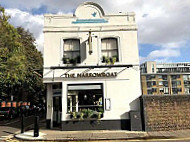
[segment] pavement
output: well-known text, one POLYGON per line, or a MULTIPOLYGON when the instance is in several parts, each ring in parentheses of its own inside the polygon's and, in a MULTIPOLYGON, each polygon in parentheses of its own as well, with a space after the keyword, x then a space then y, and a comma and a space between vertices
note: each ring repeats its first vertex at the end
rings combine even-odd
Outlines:
MULTIPOLYGON (((14 137, 15 134, 19 134, 20 132, 20 126, 21 128, 20 123, 21 125, 20 119, 18 116, 17 118, 11 119, 12 120, 1 118, 0 121, 0 141, 4 141, 9 139, 13 137, 14 137)), ((24 118, 24 125, 26 130, 31 130, 31 126, 29 125, 33 124, 34 120, 34 116, 28 116, 24 118)))
POLYGON ((162 139, 174 139, 172 140, 179 139, 183 139, 190 140, 190 130, 186 130, 166 131, 148 132, 136 131, 116 130, 98 130, 78 131, 66 131, 41 129, 38 137, 33 137, 33 130, 28 131, 22 134, 16 134, 15 137, 16 138, 19 140, 26 140, 41 141, 39 140, 46 141, 77 141, 104 140, 139 140, 162 139))
POLYGON ((33 136, 34 135, 33 126, 29 130, 24 132, 25 133, 18 133, 13 136, 18 140, 25 141, 87 141, 94 140, 92 141, 111 140, 120 140, 118 141, 125 140, 158 140, 160 141, 161 139, 166 140, 166 139, 171 140, 189 140, 190 142, 190 129, 183 130, 169 131, 154 131, 150 132, 138 131, 116 130, 98 130, 68 131, 61 131, 59 128, 55 129, 46 129, 45 126, 45 120, 41 120, 39 125, 40 129, 38 138, 33 136))

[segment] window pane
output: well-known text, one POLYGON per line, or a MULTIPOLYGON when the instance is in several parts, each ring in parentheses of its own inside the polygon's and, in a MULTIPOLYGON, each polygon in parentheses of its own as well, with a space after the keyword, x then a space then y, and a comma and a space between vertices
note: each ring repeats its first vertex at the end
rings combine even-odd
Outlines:
POLYGON ((188 80, 188 76, 187 75, 183 75, 183 78, 184 80, 188 80))
POLYGON ((109 39, 102 39, 101 43, 102 45, 102 50, 106 50, 117 49, 117 39, 111 38, 109 39))
POLYGON ((117 39, 115 38, 106 38, 108 39, 103 39, 101 40, 101 44, 102 56, 109 57, 117 56, 116 57, 118 56, 118 52, 117 39))
POLYGON ((181 85, 181 81, 177 81, 177 85, 181 85))
POLYGON ((64 51, 64 55, 63 60, 64 64, 71 64, 80 63, 80 41, 77 39, 68 39, 64 40, 64 47, 63 45, 64 51))
POLYGON ((67 97, 68 113, 69 112, 76 111, 76 105, 77 103, 76 96, 74 95, 70 96, 67 97))
POLYGON ((112 51, 107 51, 108 55, 108 57, 118 56, 117 55, 117 51, 115 50, 110 50, 112 51))
POLYGON ((72 58, 72 52, 64 52, 64 56, 68 58, 72 58))
POLYGON ((72 40, 72 50, 79 50, 79 40, 72 40))
POLYGON ((152 90, 147 90, 148 95, 149 94, 152 94, 152 90))
POLYGON ((64 40, 64 51, 68 51, 79 50, 80 48, 80 41, 77 39, 67 39, 69 40, 64 40))
POLYGON ((71 43, 69 41, 65 41, 64 44, 64 51, 70 51, 71 50, 70 45, 71 47, 71 43))
POLYGON ((106 51, 102 51, 102 56, 108 57, 108 52, 106 51))
POLYGON ((168 94, 169 90, 168 88, 164 88, 164 94, 168 94))
POLYGON ((107 48, 106 49, 106 44, 105 40, 102 40, 101 47, 102 45, 102 50, 106 50, 107 48))
POLYGON ((72 52, 72 58, 74 58, 78 57, 80 52, 72 52))
POLYGON ((108 49, 107 47, 108 51, 110 49, 117 49, 117 46, 116 39, 110 39, 108 43, 108 49))
POLYGON ((82 112, 85 110, 90 110, 98 112, 102 112, 103 108, 103 89, 101 84, 92 84, 84 85, 86 84, 81 84, 79 85, 68 85, 68 89, 67 104, 67 108, 68 112, 82 112))

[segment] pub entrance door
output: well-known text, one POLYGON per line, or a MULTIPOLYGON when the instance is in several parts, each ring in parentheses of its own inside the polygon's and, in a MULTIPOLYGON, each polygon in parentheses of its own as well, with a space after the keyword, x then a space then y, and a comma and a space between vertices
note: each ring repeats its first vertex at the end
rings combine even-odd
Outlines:
POLYGON ((62 111, 62 103, 61 96, 54 96, 53 99, 53 127, 56 127, 61 125, 61 121, 62 111))

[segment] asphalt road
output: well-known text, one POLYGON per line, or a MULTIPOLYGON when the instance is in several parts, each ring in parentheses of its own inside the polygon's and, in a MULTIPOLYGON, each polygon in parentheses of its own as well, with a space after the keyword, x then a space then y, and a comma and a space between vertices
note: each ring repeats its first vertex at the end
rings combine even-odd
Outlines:
MULTIPOLYGON (((21 117, 16 117, 18 118, 15 118, 11 120, 0 118, 0 141, 3 141, 9 138, 16 133, 17 133, 21 131, 21 117)), ((36 116, 32 115, 31 116, 25 117, 24 118, 24 125, 26 131, 29 127, 30 126, 34 123, 34 117, 36 116)), ((39 115, 42 119, 42 115, 40 114, 39 115)))
MULTIPOLYGON (((154 140, 105 140, 91 141, 63 141, 66 142, 190 142, 190 139, 186 140, 181 139, 177 140, 171 139, 172 140, 160 139, 156 139, 154 140)), ((20 141, 16 139, 12 139, 8 141, 15 142, 20 142, 20 141)), ((62 141, 57 141, 55 140, 54 142, 60 142, 62 141)), ((54 141, 45 141, 48 142, 52 142, 54 141)))
MULTIPOLYGON (((188 139, 184 139, 180 138, 182 139, 154 139, 140 140, 132 140, 118 141, 106 141, 109 142, 190 142, 190 138, 188 139)), ((104 142, 106 142, 105 140, 104 142)))

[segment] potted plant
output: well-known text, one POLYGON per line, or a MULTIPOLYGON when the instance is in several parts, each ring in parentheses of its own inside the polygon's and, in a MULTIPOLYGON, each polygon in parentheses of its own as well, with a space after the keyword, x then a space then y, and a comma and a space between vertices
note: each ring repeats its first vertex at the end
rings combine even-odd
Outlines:
POLYGON ((106 61, 106 57, 104 55, 102 58, 102 63, 105 63, 106 61))
POLYGON ((86 118, 88 118, 89 114, 89 113, 88 109, 84 109, 80 110, 82 111, 84 115, 83 116, 84 120, 86 118))
POLYGON ((63 59, 62 59, 64 64, 70 64, 71 63, 71 59, 67 58, 69 57, 64 56, 63 59))
POLYGON ((78 56, 75 58, 71 58, 71 59, 64 56, 63 59, 62 59, 64 64, 68 64, 77 65, 75 64, 80 63, 80 56, 78 56))
POLYGON ((116 61, 118 61, 118 56, 116 55, 112 56, 116 58, 116 61))
POLYGON ((102 63, 105 63, 109 65, 110 64, 115 64, 116 61, 118 61, 118 59, 117 55, 113 55, 115 56, 109 57, 103 56, 102 59, 102 63))
POLYGON ((99 118, 100 120, 99 116, 99 112, 95 111, 93 111, 93 113, 91 117, 91 118, 95 118, 98 119, 99 118))
POLYGON ((113 56, 110 58, 111 64, 113 64, 117 61, 117 57, 115 56, 113 56))
POLYGON ((67 59, 64 55, 62 60, 65 65, 67 63, 67 59))
POLYGON ((70 59, 70 64, 74 64, 75 60, 76 59, 70 59))
POLYGON ((78 113, 77 111, 77 119, 83 119, 83 117, 84 113, 79 111, 78 113))
POLYGON ((106 64, 110 64, 110 59, 111 58, 107 57, 105 59, 106 64))
POLYGON ((77 112, 70 112, 70 118, 73 119, 77 119, 77 112))
POLYGON ((98 119, 98 120, 102 118, 103 116, 103 112, 91 110, 92 109, 84 109, 78 112, 71 112, 70 114, 70 118, 73 119, 83 120, 84 119, 98 119))

